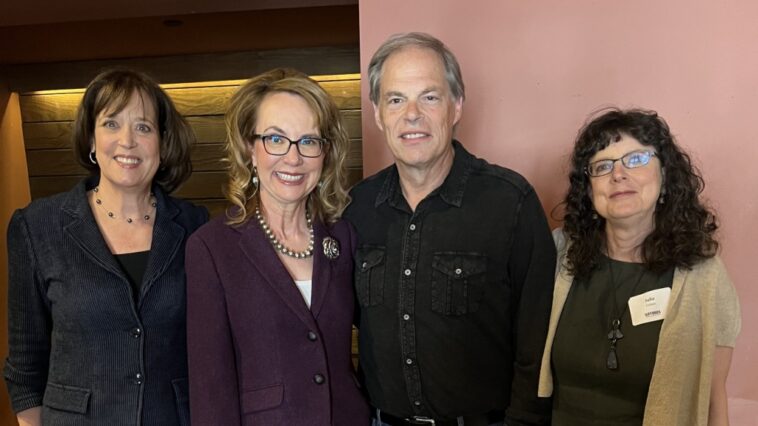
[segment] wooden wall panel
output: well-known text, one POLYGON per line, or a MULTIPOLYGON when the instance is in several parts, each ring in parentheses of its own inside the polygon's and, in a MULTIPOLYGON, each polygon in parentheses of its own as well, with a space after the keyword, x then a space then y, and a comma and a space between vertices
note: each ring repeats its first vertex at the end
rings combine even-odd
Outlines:
POLYGON ((72 121, 75 119, 76 110, 82 98, 83 90, 82 91, 66 92, 47 94, 46 93, 26 95, 22 95, 20 99, 22 114, 22 119, 24 123, 72 121))
POLYGON ((66 121, 64 122, 23 123, 22 127, 25 141, 26 151, 44 149, 71 148, 72 122, 66 121))
MULTIPOLYGON (((84 89, 59 91, 35 92, 24 94, 20 97, 21 110, 32 198, 38 198, 68 190, 87 174, 86 170, 79 166, 73 155, 71 138, 73 121, 84 89)), ((222 160, 225 131, 223 116, 229 99, 245 80, 185 84, 165 84, 164 88, 193 128, 198 138, 198 143, 192 147, 193 175, 175 194, 206 206, 214 214, 220 214, 226 207, 222 192, 222 186, 226 181, 225 165, 222 160)), ((335 100, 341 110, 346 129, 351 139, 347 165, 351 184, 362 178, 362 147, 359 74, 333 76, 313 76, 335 100)))
MULTIPOLYGON (((72 62, 32 63, 9 65, 0 65, 0 74, 10 90, 22 93, 41 90, 81 88, 86 86, 95 76, 105 69, 117 67, 125 67, 145 71, 162 83, 175 83, 245 79, 277 67, 288 67, 297 69, 310 75, 334 75, 360 72, 360 67, 358 43, 356 38, 354 45, 335 45, 327 47, 307 47, 270 50, 213 50, 214 53, 157 57, 141 57, 125 56, 120 59, 85 60, 72 62)), ((2 34, 0 34, 0 44, 2 44, 2 34)), ((0 64, 4 57, 0 55, 0 64)), ((0 52, 4 52, 1 46, 0 52)))
POLYGON ((27 150, 27 159, 29 174, 30 176, 60 176, 85 175, 89 172, 82 167, 75 159, 72 149, 53 149, 51 150, 27 150))
MULTIPOLYGON (((83 90, 55 93, 28 94, 21 97, 22 119, 24 123, 70 121, 75 120, 76 110, 83 95, 83 90)), ((230 98, 240 85, 228 85, 182 88, 166 88, 166 92, 170 95, 180 113, 185 116, 203 116, 223 114, 230 98)), ((338 107, 342 110, 353 109, 360 109, 360 86, 355 84, 356 79, 346 81, 320 81, 322 86, 333 98, 338 107)))
POLYGON ((87 175, 55 176, 34 176, 30 175, 29 180, 31 196, 32 200, 43 197, 49 196, 69 190, 87 175))

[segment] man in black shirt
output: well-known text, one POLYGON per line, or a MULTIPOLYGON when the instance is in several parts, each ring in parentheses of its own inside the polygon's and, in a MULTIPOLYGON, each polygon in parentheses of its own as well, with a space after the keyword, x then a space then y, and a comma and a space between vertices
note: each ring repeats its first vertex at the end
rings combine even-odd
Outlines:
POLYGON ((464 88, 457 60, 440 41, 426 34, 410 33, 391 37, 378 49, 369 66, 370 94, 379 128, 395 158, 395 164, 360 183, 351 193, 353 201, 344 215, 358 230, 355 280, 360 312, 360 364, 374 413, 374 425, 413 425, 460 426, 549 424, 550 400, 537 398, 538 376, 551 306, 555 261, 555 251, 543 210, 533 187, 519 174, 471 156, 452 135, 462 113, 464 88))

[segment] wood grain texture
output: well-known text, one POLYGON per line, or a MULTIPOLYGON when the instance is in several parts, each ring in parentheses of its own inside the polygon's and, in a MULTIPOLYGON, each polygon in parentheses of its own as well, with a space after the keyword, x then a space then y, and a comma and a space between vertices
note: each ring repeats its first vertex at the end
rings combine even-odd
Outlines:
POLYGON ((297 69, 310 75, 328 75, 360 72, 359 51, 356 42, 355 46, 319 47, 312 48, 253 51, 142 58, 116 59, 36 64, 0 65, 0 72, 11 91, 22 93, 38 90, 54 90, 84 87, 102 70, 115 67, 129 67, 147 72, 160 82, 173 83, 215 81, 234 79, 245 79, 277 67, 288 67, 297 69))
POLYGON ((43 149, 51 149, 72 148, 72 143, 71 138, 73 121, 65 121, 63 122, 51 122, 23 123, 22 127, 25 143, 25 147, 27 151, 43 149))
POLYGON ((87 175, 89 172, 79 165, 74 156, 73 150, 69 149, 57 149, 53 150, 41 150, 27 151, 27 160, 29 177, 56 176, 87 175))
MULTIPOLYGON (((23 123, 40 122, 71 121, 75 119, 76 111, 83 95, 83 90, 74 90, 61 93, 22 94, 20 100, 22 115, 23 123)), ((216 86, 212 85, 207 87, 169 88, 165 89, 166 93, 171 97, 180 113, 185 116, 224 115, 229 100, 239 86, 230 86, 226 85, 216 86)), ((323 81, 319 83, 332 97, 340 110, 360 109, 360 80, 345 80, 343 81, 323 81)))
POLYGON ((68 191, 76 185, 82 178, 86 177, 86 175, 80 175, 78 176, 56 176, 34 177, 29 178, 31 196, 32 200, 53 195, 62 192, 68 191))

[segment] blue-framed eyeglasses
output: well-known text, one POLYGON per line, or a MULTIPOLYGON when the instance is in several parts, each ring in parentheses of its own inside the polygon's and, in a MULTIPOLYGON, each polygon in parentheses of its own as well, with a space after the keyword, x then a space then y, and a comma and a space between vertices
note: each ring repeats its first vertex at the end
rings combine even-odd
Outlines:
POLYGON ((296 140, 292 140, 285 136, 274 134, 254 134, 252 137, 261 139, 265 150, 268 154, 278 156, 286 155, 289 151, 291 146, 295 145, 298 152, 301 156, 311 158, 319 157, 322 154, 324 145, 328 142, 326 139, 307 136, 296 140))
POLYGON ((615 159, 606 159, 593 162, 588 165, 585 170, 590 177, 597 177, 609 174, 613 171, 614 166, 617 161, 621 161, 622 165, 628 169, 632 169, 645 166, 650 163, 651 158, 656 156, 655 151, 643 150, 638 150, 630 152, 619 158, 615 159))

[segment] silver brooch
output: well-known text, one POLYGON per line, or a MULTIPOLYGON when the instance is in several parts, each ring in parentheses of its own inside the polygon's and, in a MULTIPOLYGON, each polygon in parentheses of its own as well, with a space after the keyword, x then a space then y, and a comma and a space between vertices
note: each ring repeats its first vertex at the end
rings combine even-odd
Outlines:
POLYGON ((325 237, 322 242, 323 250, 324 250, 324 254, 328 259, 333 260, 337 259, 340 253, 339 248, 339 242, 335 239, 331 237, 325 237))

